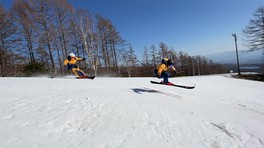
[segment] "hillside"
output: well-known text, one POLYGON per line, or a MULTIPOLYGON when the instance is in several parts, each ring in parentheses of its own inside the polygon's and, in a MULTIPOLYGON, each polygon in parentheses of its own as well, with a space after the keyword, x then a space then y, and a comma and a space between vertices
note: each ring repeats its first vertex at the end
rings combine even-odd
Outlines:
POLYGON ((116 148, 191 148, 189 147, 202 148, 206 147, 215 148, 237 148, 241 147, 248 148, 264 148, 264 87, 263 82, 244 80, 231 78, 227 75, 215 75, 213 76, 202 76, 173 78, 169 81, 179 84, 196 85, 195 89, 190 90, 174 87, 150 84, 149 80, 159 80, 156 78, 105 78, 99 77, 92 80, 79 80, 71 77, 50 79, 45 77, 25 78, 0 78, 0 147, 15 148, 116 148))
MULTIPOLYGON (((237 64, 237 62, 236 51, 234 50, 235 51, 230 51, 218 53, 208 55, 204 56, 214 61, 215 62, 223 64, 237 64)), ((261 63, 262 55, 262 50, 260 50, 252 52, 248 52, 242 51, 240 50, 238 54, 240 64, 259 64, 261 63)))

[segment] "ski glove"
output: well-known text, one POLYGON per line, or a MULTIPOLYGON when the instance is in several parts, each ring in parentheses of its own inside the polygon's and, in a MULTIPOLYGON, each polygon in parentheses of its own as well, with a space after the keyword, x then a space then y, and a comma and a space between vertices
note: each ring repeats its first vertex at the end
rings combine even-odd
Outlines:
POLYGON ((161 75, 157 75, 158 78, 161 78, 161 75))
POLYGON ((86 60, 86 58, 82 58, 82 60, 86 60))

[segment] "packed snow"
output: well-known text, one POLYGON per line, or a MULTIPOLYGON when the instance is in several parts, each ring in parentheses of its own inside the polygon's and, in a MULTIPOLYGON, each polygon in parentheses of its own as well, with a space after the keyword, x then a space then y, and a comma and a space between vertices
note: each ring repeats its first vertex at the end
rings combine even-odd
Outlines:
POLYGON ((80 80, 73 77, 62 77, 53 79, 45 77, 23 78, 0 78, 0 148, 7 148, 177 148, 264 148, 264 82, 236 79, 227 75, 200 76, 169 78, 171 82, 178 84, 195 85, 195 89, 186 89, 162 85, 151 84, 150 80, 161 81, 156 78, 111 78, 97 77, 93 80, 86 79, 80 80))

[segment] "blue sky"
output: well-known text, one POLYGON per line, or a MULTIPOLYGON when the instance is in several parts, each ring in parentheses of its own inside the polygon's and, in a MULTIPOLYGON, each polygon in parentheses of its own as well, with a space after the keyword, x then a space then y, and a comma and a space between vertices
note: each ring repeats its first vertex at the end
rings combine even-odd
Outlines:
MULTIPOLYGON (((177 52, 181 51, 186 52, 190 55, 204 55, 226 51, 230 51, 235 50, 234 39, 231 34, 236 33, 238 37, 238 50, 247 49, 243 46, 242 41, 243 35, 242 30, 248 23, 251 18, 253 18, 253 14, 260 6, 264 6, 264 0, 67 0, 76 8, 84 8, 94 13, 98 13, 111 20, 116 29, 127 42, 132 44, 132 45, 140 59, 143 53, 144 47, 149 47, 153 44, 158 48, 159 43, 163 42, 169 46, 174 48, 177 52)), ((8 5, 9 0, 0 0, 4 5, 8 5)))
POLYGON ((89 9, 90 11, 98 13, 110 19, 123 38, 132 45, 139 55, 141 55, 145 46, 149 48, 152 44, 158 47, 159 43, 162 42, 166 43, 169 47, 173 47, 177 51, 184 51, 191 55, 205 55, 225 51, 235 50, 234 39, 231 35, 232 33, 236 33, 238 37, 238 49, 246 49, 242 44, 242 29, 247 25, 255 10, 259 7, 264 5, 264 0, 70 0, 69 2, 75 6, 89 9))

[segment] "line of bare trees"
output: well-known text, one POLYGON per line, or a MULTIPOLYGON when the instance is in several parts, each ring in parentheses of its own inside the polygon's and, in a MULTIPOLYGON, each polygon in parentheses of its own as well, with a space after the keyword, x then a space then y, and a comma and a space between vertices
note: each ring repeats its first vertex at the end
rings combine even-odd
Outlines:
POLYGON ((182 52, 176 53, 174 49, 169 50, 166 44, 160 43, 159 49, 156 52, 156 48, 153 44, 149 49, 145 46, 144 50, 144 54, 142 62, 139 61, 131 44, 127 43, 121 36, 109 19, 103 17, 99 14, 95 14, 83 9, 76 9, 66 0, 14 0, 11 8, 7 10, 0 4, 0 72, 1 76, 19 76, 37 74, 35 73, 44 74, 61 75, 68 74, 63 65, 63 61, 67 56, 69 52, 73 52, 78 56, 87 58, 86 62, 81 63, 80 67, 84 69, 88 74, 97 75, 126 76, 151 76, 154 68, 160 61, 161 57, 167 57, 173 59, 179 68, 183 71, 182 75, 195 75, 219 73, 224 72, 224 68, 220 65, 214 63, 204 57, 198 56, 194 57, 182 52))
POLYGON ((147 47, 144 48, 144 52, 141 64, 148 68, 151 73, 145 72, 148 73, 147 75, 153 74, 153 66, 154 64, 154 68, 161 63, 161 59, 164 57, 171 59, 174 61, 174 65, 179 73, 179 75, 187 76, 202 75, 225 73, 227 72, 227 70, 223 65, 216 63, 215 63, 211 60, 203 56, 191 56, 186 53, 181 51, 177 52, 176 51, 173 47, 170 48, 169 46, 162 42, 161 41, 158 48, 153 45, 152 44, 149 48, 147 47))

